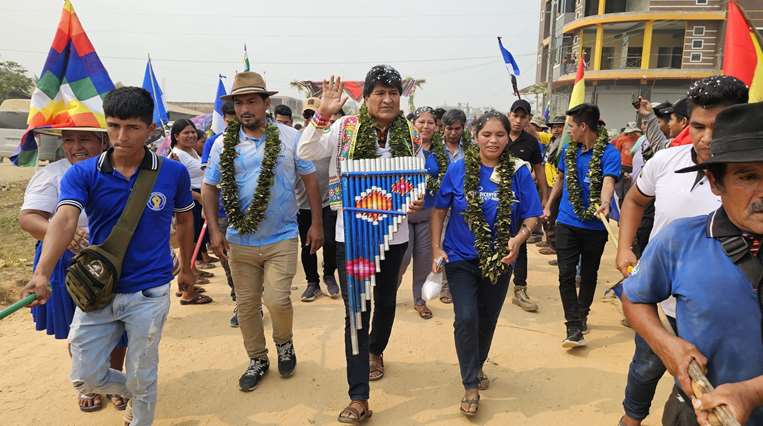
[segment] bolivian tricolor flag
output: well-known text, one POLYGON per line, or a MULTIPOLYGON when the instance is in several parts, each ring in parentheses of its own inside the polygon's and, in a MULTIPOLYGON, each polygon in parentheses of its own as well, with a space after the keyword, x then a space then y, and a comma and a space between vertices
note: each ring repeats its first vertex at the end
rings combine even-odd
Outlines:
POLYGON ((15 164, 21 166, 33 166, 37 160, 37 144, 32 130, 43 128, 59 128, 74 127, 105 128, 105 122, 101 98, 114 89, 114 85, 89 40, 69 0, 64 0, 64 7, 50 51, 32 96, 27 124, 27 131, 24 135, 18 148, 12 159, 15 164))
POLYGON ((733 0, 729 0, 724 49, 723 74, 738 78, 749 87, 749 103, 763 101, 763 51, 758 33, 750 24, 740 6, 733 0))
POLYGON ((584 70, 585 66, 582 54, 579 60, 575 82, 572 91, 569 104, 569 109, 570 109, 585 102, 585 87, 584 70))
MULTIPOLYGON (((585 82, 584 75, 585 65, 584 58, 580 55, 575 82, 571 94, 568 109, 571 109, 581 104, 585 103, 585 82)), ((561 144, 564 149, 567 145, 572 141, 568 131, 568 126, 566 125, 562 136, 562 140, 561 144)))

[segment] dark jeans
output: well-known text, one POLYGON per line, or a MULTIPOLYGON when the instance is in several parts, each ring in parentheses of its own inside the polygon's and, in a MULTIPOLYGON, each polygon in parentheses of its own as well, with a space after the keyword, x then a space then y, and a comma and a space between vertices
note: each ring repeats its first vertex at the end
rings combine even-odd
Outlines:
POLYGON ((519 247, 519 251, 517 259, 514 265, 514 282, 515 286, 527 286, 527 278, 528 274, 527 270, 528 266, 528 260, 527 245, 528 244, 524 243, 519 247))
POLYGON ((454 328, 455 343, 463 385, 465 389, 477 389, 479 382, 479 373, 488 355, 491 345, 498 318, 508 290, 511 271, 500 277, 496 284, 492 284, 484 279, 481 275, 478 261, 461 261, 445 264, 445 268, 453 301, 455 315, 454 328))
POLYGON ((545 231, 547 241, 550 247, 555 249, 556 245, 555 231, 556 225, 556 220, 558 213, 561 200, 561 197, 557 197, 557 199, 554 203, 550 205, 550 216, 547 221, 541 223, 544 231, 545 231))
POLYGON ((353 400, 369 400, 369 352, 375 355, 382 355, 389 341, 395 316, 397 285, 401 263, 408 244, 391 245, 380 264, 381 272, 376 274, 376 285, 373 289, 373 318, 371 319, 371 307, 368 303, 366 311, 361 313, 362 329, 357 331, 359 354, 353 355, 350 335, 349 308, 347 292, 345 261, 345 243, 337 242, 336 247, 336 262, 345 309, 345 324, 344 331, 345 351, 347 367, 347 379, 349 387, 349 397, 353 400))
POLYGON ((588 315, 593 300, 597 282, 597 276, 601 258, 608 238, 607 232, 579 228, 557 223, 556 228, 556 247, 559 272, 559 289, 565 315, 566 324, 570 327, 582 327, 582 322, 588 315), (581 279, 579 294, 576 288, 575 278, 577 264, 580 259, 582 263, 580 273, 581 279))
MULTIPOLYGON (((320 283, 320 278, 318 273, 317 258, 317 254, 310 254, 310 247, 304 244, 306 239, 307 234, 312 222, 311 213, 310 209, 300 209, 297 216, 301 246, 301 261, 306 277, 307 283, 320 283)), ((336 252, 335 227, 337 216, 337 212, 332 210, 327 206, 322 209, 324 237, 323 254, 323 276, 333 276, 336 269, 336 252)))
MULTIPOLYGON (((635 334, 635 351, 629 369, 624 401, 623 406, 626 415, 635 420, 642 420, 648 416, 650 407, 659 381, 664 374, 666 369, 661 360, 652 350, 646 342, 639 334, 635 334)), ((676 332, 676 319, 667 316, 671 328, 676 332)))

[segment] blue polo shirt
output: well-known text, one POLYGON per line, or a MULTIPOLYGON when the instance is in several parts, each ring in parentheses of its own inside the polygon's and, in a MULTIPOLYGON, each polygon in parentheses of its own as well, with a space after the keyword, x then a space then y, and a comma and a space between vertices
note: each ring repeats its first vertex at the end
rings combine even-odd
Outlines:
MULTIPOLYGON (((450 164, 444 177, 435 201, 435 207, 441 209, 451 209, 451 215, 445 233, 443 244, 443 248, 450 262, 478 259, 478 254, 474 246, 474 237, 465 220, 463 214, 467 206, 464 190, 465 165, 463 159, 450 164)), ((512 178, 512 189, 516 200, 511 206, 511 234, 515 235, 524 220, 531 217, 538 217, 542 215, 542 210, 536 187, 527 163, 515 168, 515 172, 512 178)), ((493 232, 498 209, 498 186, 490 180, 494 168, 480 165, 480 184, 479 188, 483 211, 487 222, 493 232)))
MULTIPOLYGON (((650 241, 635 270, 624 282, 624 291, 629 300, 635 303, 656 304, 674 295, 677 302, 676 313, 678 335, 696 346, 709 360, 707 377, 715 386, 747 380, 763 375, 763 342, 761 338, 761 312, 751 283, 741 269, 730 260, 723 250, 718 237, 731 234, 725 231, 734 228, 722 209, 709 215, 678 219, 667 225, 650 241)), ((763 407, 754 411, 749 425, 763 425, 763 407)))
MULTIPOLYGON (((281 148, 275 168, 274 182, 270 192, 270 199, 264 218, 254 234, 242 234, 231 226, 228 227, 226 238, 231 243, 246 246, 263 246, 298 237, 297 213, 298 209, 295 191, 296 179, 300 176, 315 173, 313 162, 299 159, 296 150, 300 134, 294 129, 277 123, 280 133, 281 148)), ((234 161, 235 173, 241 207, 244 212, 249 208, 256 190, 265 148, 265 134, 259 138, 248 137, 242 128, 239 134, 240 141, 236 148, 237 155, 234 161)), ((221 182, 220 157, 223 147, 223 138, 219 137, 213 144, 203 182, 212 185, 217 185, 221 182)))
MULTIPOLYGON (((116 293, 131 293, 166 284, 173 280, 170 242, 170 227, 174 213, 192 210, 194 205, 190 188, 190 177, 185 167, 179 162, 164 158, 149 200, 127 249, 122 267, 122 274, 116 289, 116 293)), ((141 170, 158 168, 158 156, 147 149, 139 171, 128 179, 112 167, 111 158, 112 148, 100 155, 80 162, 71 167, 62 178, 59 205, 70 205, 86 212, 88 218, 90 244, 100 244, 105 241, 125 208, 128 198, 141 170)))
MULTIPOLYGON (((578 228, 600 231, 606 231, 605 227, 598 218, 587 220, 582 220, 578 218, 573 209, 569 196, 566 179, 563 180, 563 192, 558 214, 557 222, 566 225, 578 228)), ((593 148, 583 153, 582 146, 578 147, 577 165, 577 178, 581 191, 584 208, 588 208, 589 203, 590 183, 588 175, 590 162, 593 154, 593 148)), ((611 144, 607 144, 601 159, 601 166, 603 177, 610 176, 618 180, 621 172, 621 164, 620 155, 617 149, 611 144)), ((565 158, 568 147, 564 147, 560 154, 557 168, 561 172, 566 174, 565 169, 565 158)))

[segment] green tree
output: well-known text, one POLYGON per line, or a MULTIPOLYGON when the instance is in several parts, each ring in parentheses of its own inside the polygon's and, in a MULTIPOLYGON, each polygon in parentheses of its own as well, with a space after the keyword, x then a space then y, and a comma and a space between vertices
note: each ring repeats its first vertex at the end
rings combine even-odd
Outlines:
POLYGON ((0 63, 0 102, 10 98, 30 98, 36 82, 26 74, 27 72, 25 68, 16 62, 12 61, 4 61, 0 63))

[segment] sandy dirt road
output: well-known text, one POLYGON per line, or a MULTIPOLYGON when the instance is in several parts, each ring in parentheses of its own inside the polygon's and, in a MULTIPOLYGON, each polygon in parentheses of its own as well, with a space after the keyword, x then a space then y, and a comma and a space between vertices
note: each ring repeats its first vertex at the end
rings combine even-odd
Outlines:
MULTIPOLYGON (((483 392, 479 417, 469 422, 457 412, 462 391, 452 336, 452 306, 432 301, 434 319, 422 321, 412 309, 409 276, 398 294, 398 312, 390 344, 385 353, 386 377, 372 386, 373 425, 453 425, 480 424, 503 425, 615 425, 619 419, 627 371, 633 349, 633 331, 621 326, 618 306, 601 300, 604 287, 618 279, 613 266, 613 248, 610 243, 601 269, 599 289, 589 322, 588 348, 569 353, 560 347, 563 329, 555 268, 546 264, 549 257, 539 255, 535 246, 530 247, 529 292, 543 307, 538 314, 525 313, 507 301, 501 314, 486 372, 492 381, 490 390, 483 392)), ((347 402, 343 352, 341 301, 324 297, 306 305, 297 299, 305 284, 301 269, 294 281, 295 327, 294 340, 298 358, 297 372, 291 379, 281 379, 276 372, 273 346, 270 340, 272 370, 254 393, 240 393, 236 382, 247 363, 239 331, 227 326, 232 307, 223 278, 223 270, 218 267, 213 271, 217 275, 207 287, 215 303, 204 306, 181 306, 174 297, 161 344, 158 406, 155 419, 157 425, 293 425, 336 424, 336 415, 347 402)), ((110 405, 93 415, 79 412, 68 377, 69 363, 65 343, 34 331, 30 315, 25 311, 0 322, 0 425, 85 425, 120 424, 120 414, 110 405)), ((669 377, 662 378, 652 413, 645 424, 657 426, 671 382, 669 377)))

